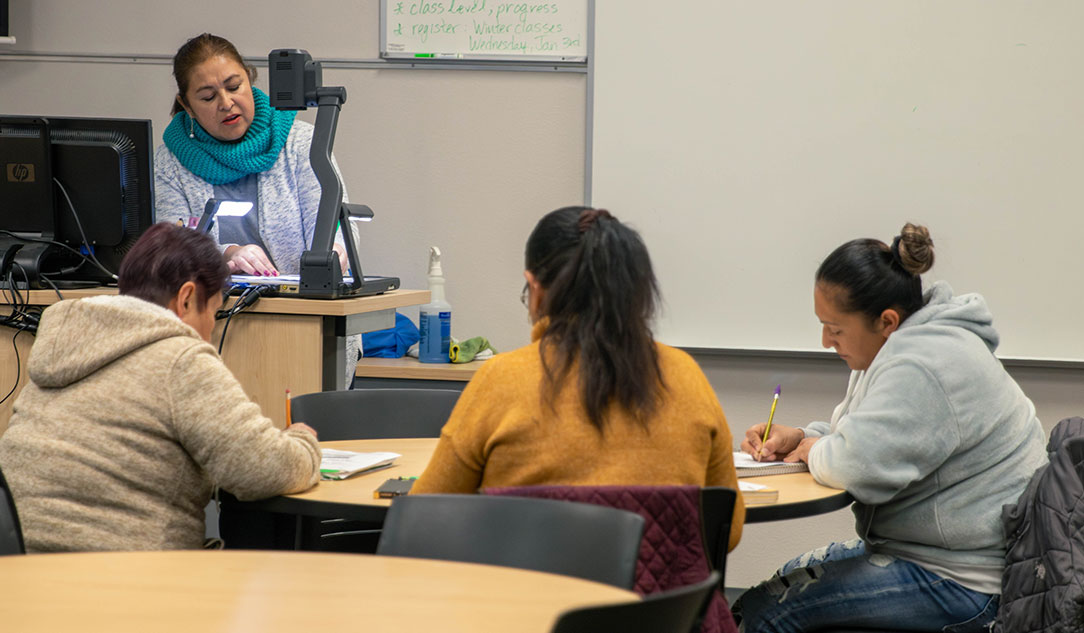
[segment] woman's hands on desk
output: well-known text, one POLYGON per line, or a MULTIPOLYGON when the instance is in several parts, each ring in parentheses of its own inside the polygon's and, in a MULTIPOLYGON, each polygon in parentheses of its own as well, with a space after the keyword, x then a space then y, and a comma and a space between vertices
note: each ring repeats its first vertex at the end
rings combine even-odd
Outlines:
MULTIPOLYGON (((278 272, 263 249, 253 244, 246 245, 230 245, 223 252, 231 273, 241 273, 250 275, 277 276, 278 272)), ((345 247, 337 243, 332 246, 339 259, 341 272, 345 275, 348 269, 348 260, 345 247)))
POLYGON ((241 273, 251 275, 276 276, 278 272, 262 248, 254 244, 246 245, 229 245, 223 253, 231 273, 241 273))
POLYGON ((794 462, 807 460, 809 449, 817 438, 805 438, 804 432, 800 429, 777 424, 772 425, 767 441, 761 443, 767 423, 760 423, 747 430, 740 449, 754 456, 756 460, 794 462))

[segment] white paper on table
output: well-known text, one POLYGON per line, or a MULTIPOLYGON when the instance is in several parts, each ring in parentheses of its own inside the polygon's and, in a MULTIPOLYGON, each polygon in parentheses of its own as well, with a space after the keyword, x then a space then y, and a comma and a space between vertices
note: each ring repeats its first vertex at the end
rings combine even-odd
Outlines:
POLYGON ((743 451, 735 451, 733 454, 734 464, 736 469, 743 468, 765 468, 779 466, 790 465, 782 461, 757 461, 749 454, 743 451))
POLYGON ((392 452, 379 452, 363 453, 324 448, 320 450, 322 456, 320 469, 322 478, 329 479, 343 479, 357 473, 390 465, 402 455, 392 452))

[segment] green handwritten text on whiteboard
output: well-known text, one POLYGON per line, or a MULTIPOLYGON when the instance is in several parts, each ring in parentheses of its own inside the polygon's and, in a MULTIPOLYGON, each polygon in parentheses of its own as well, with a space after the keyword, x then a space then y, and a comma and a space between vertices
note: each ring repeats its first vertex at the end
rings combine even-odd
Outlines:
POLYGON ((548 2, 511 2, 488 0, 381 0, 381 56, 387 58, 429 60, 469 59, 490 60, 586 61, 587 52, 588 0, 552 0, 548 2))

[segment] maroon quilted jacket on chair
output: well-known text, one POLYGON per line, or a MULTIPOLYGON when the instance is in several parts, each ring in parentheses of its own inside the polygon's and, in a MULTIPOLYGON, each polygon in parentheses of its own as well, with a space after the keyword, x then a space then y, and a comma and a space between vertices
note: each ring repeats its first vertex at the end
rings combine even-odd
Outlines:
MULTIPOLYGON (((527 486, 486 488, 483 493, 493 495, 534 497, 592 503, 636 512, 645 518, 645 529, 635 576, 634 590, 642 596, 695 583, 707 577, 711 570, 703 539, 700 505, 700 488, 696 486, 527 486)), ((716 590, 706 610, 701 627, 702 633, 737 633, 737 628, 725 599, 720 591, 716 590)))

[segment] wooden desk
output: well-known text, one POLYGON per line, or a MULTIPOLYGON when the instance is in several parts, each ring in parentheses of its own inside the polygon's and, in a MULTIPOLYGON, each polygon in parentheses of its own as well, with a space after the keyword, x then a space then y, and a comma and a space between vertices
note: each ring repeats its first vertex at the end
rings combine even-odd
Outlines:
POLYGON ((375 556, 290 552, 184 551, 25 555, 0 558, 0 608, 4 632, 77 631, 84 633, 127 633, 208 631, 278 633, 361 631, 368 633, 428 631, 457 632, 548 632, 559 613, 570 608, 638 599, 633 592, 581 579, 524 570, 454 562, 375 556))
MULTIPOLYGON (((259 501, 223 503, 223 512, 229 511, 229 505, 235 504, 246 509, 319 518, 341 518, 377 522, 382 521, 390 504, 389 499, 373 499, 374 490, 388 478, 418 476, 424 471, 438 440, 434 438, 417 439, 352 440, 321 443, 324 447, 363 452, 392 451, 403 455, 392 467, 363 474, 342 481, 322 481, 306 492, 259 501)), ((848 493, 816 484, 809 472, 755 478, 758 483, 763 483, 779 490, 779 501, 774 504, 746 506, 746 523, 796 518, 829 512, 847 506, 853 501, 848 493)))
MULTIPOLYGON (((253 307, 234 318, 229 327, 222 353, 223 360, 238 378, 247 393, 280 428, 285 425, 285 389, 290 389, 293 395, 343 389, 346 384, 345 336, 392 327, 396 308, 427 303, 429 291, 397 290, 380 295, 350 299, 328 300, 285 298, 262 298, 253 307)), ((212 337, 215 344, 220 340, 223 324, 219 321, 212 337)))
MULTIPOLYGON (((427 303, 430 292, 417 290, 398 290, 380 295, 352 299, 326 300, 288 298, 262 298, 252 307, 231 319, 222 353, 224 361, 241 383, 246 392, 278 426, 285 425, 284 393, 288 387, 294 395, 326 390, 342 389, 345 384, 345 336, 390 327, 394 324, 395 308, 427 303)), ((26 379, 26 362, 33 340, 32 336, 21 334, 17 339, 20 362, 17 392, 0 406, 0 433, 6 430, 13 400, 26 379)), ((0 383, 5 393, 16 381, 16 363, 12 346, 4 340, 0 331, 0 383)), ((60 300, 53 291, 36 290, 28 292, 30 306, 48 306, 60 300)), ((65 299, 117 293, 115 288, 61 291, 65 299)), ((220 320, 211 339, 216 348, 221 338, 223 324, 220 320)))
POLYGON ((341 518, 371 522, 382 522, 392 499, 373 499, 373 493, 387 478, 419 476, 424 470, 436 446, 437 438, 354 440, 322 442, 322 447, 363 452, 378 452, 391 451, 402 455, 392 466, 361 474, 341 481, 320 481, 316 486, 302 493, 280 496, 258 501, 241 502, 231 499, 223 501, 222 513, 228 512, 233 504, 244 509, 317 518, 341 518))
POLYGON ((746 505, 746 523, 755 523, 798 518, 831 512, 849 506, 853 501, 851 495, 845 491, 824 486, 816 482, 810 473, 803 472, 780 475, 761 476, 748 479, 749 481, 777 489, 779 493, 777 502, 772 504, 746 505))
POLYGON ((400 358, 380 358, 371 357, 360 359, 355 372, 355 388, 374 388, 417 387, 462 390, 485 361, 474 361, 467 363, 450 363, 436 364, 422 363, 416 359, 408 357, 400 358))

